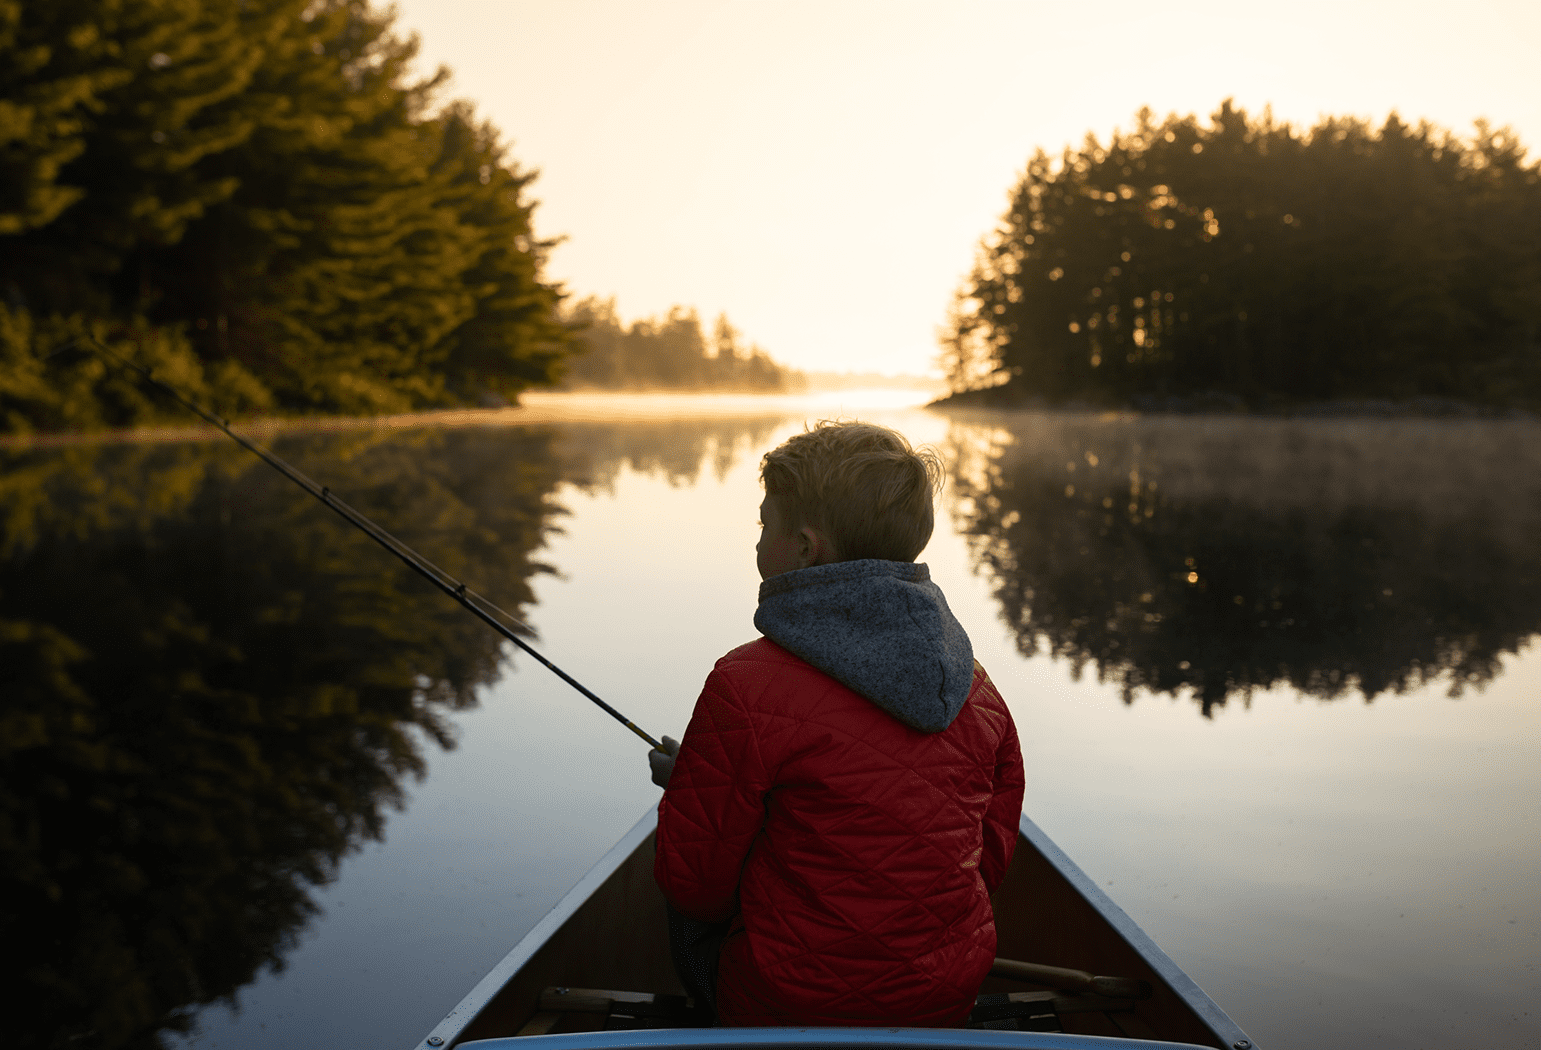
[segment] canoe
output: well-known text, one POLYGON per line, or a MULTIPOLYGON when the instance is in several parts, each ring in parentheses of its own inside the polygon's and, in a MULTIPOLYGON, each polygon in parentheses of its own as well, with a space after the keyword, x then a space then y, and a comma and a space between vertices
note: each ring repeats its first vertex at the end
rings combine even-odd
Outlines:
POLYGON ((601 1048, 848 1047, 1010 1048, 1014 1050, 1150 1050, 1178 1046, 1252 1050, 1252 1040, 1024 814, 1012 863, 994 899, 999 956, 966 1029, 876 1028, 735 1029, 700 1027, 670 961, 664 900, 652 877, 656 811, 651 809, 421 1042, 416 1050, 554 1050, 597 1050, 601 1048))

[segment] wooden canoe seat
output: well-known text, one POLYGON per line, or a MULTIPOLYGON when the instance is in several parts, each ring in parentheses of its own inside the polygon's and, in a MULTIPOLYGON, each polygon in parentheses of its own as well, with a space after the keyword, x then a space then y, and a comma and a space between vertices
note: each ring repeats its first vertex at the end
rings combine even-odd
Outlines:
POLYGON ((990 976, 1041 986, 1052 990, 985 994, 979 995, 967 1027, 1027 1031, 1062 1032, 1060 1018, 1068 1014, 1100 1014, 1112 1032, 1138 1038, 1156 1037, 1149 1025, 1134 1013, 1137 1003, 1152 996, 1152 986, 1144 980, 1097 975, 1081 970, 997 958, 992 966, 990 976))
POLYGON ((1051 991, 991 993, 978 995, 975 1008, 969 1016, 966 1027, 1003 1030, 1051 1032, 1063 1032, 1062 1015, 1077 1013, 1122 1013, 1134 1010, 1137 1001, 1094 995, 1068 995, 1051 991))
POLYGON ((539 998, 536 1012, 517 1034, 521 1036, 585 1031, 701 1027, 710 1022, 688 997, 678 995, 552 986, 544 989, 539 998))
POLYGON ((1063 991, 1130 1000, 1142 1000, 1151 997, 1153 989, 1147 981, 1120 977, 1100 976, 1081 970, 1019 961, 996 957, 989 975, 1038 985, 1063 991))

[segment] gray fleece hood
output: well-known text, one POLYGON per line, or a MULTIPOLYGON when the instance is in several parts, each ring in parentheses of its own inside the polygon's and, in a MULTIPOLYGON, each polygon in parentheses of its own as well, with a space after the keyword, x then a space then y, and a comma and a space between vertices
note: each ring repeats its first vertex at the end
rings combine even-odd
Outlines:
POLYGON ((776 575, 762 582, 754 625, 766 637, 868 699, 906 725, 932 734, 947 729, 966 702, 972 683, 974 662, 970 641, 923 564, 869 559, 826 564, 776 575))

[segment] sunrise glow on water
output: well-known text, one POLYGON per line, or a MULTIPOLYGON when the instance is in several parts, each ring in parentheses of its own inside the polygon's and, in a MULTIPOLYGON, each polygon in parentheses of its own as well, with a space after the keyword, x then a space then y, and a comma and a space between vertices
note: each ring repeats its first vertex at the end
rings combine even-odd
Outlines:
MULTIPOLYGON (((866 405, 856 412, 940 449, 952 474, 926 561, 1012 709, 1024 741, 1030 815, 1263 1046, 1304 1048, 1377 1038, 1442 1045, 1527 1046, 1535 1037, 1537 903, 1541 672, 1537 654, 1535 424, 1152 419, 1087 413, 961 414, 866 405)), ((595 422, 596 399, 551 397, 472 422, 279 431, 273 446, 507 608, 522 607, 544 653, 653 734, 678 735, 712 661, 753 636, 759 456, 832 406, 768 399, 735 416, 731 399, 629 399, 631 417, 595 422)), ((257 1042, 406 1043, 430 1028, 657 797, 635 739, 534 663, 518 656, 475 692, 476 707, 442 713, 459 746, 445 753, 419 735, 427 779, 402 781, 405 809, 386 813, 382 842, 350 841, 333 882, 311 891, 320 913, 286 933, 285 968, 240 990, 241 1011, 203 1010, 193 1047, 238 1047, 257 1042)), ((436 638, 472 665, 493 659, 495 644, 441 597, 397 583, 384 556, 237 449, 216 443, 163 441, 9 449, 14 478, 48 478, 49 500, 25 500, 39 565, 79 527, 113 540, 74 557, 109 568, 143 536, 180 535, 177 566, 142 584, 135 602, 188 615, 267 615, 266 580, 294 580, 295 595, 399 646, 436 638)), ((130 680, 161 665, 135 655, 133 632, 113 631, 96 651, 130 680)), ((26 594, 35 582, 16 564, 5 593, 26 594)), ((65 602, 77 583, 55 572, 49 586, 65 602)), ((183 650, 215 674, 220 655, 183 650)), ((101 601, 90 631, 118 607, 101 601)), ((328 644, 319 620, 306 646, 328 644)), ((281 696, 309 694, 300 677, 281 696)))

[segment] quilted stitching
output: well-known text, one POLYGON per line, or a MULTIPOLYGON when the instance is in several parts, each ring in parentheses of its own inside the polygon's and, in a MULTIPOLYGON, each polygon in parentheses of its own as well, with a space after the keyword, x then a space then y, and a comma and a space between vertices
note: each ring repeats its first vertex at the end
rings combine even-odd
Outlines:
POLYGON ((742 904, 742 931, 726 941, 719 977, 719 1008, 725 1024, 953 1024, 965 1015, 996 950, 989 894, 1000 882, 1014 846, 1023 788, 1020 749, 1009 711, 982 669, 977 669, 964 710, 946 731, 930 735, 908 728, 859 695, 765 638, 732 651, 717 663, 696 706, 660 810, 656 876, 667 897, 685 914, 711 922, 726 919, 742 904))

